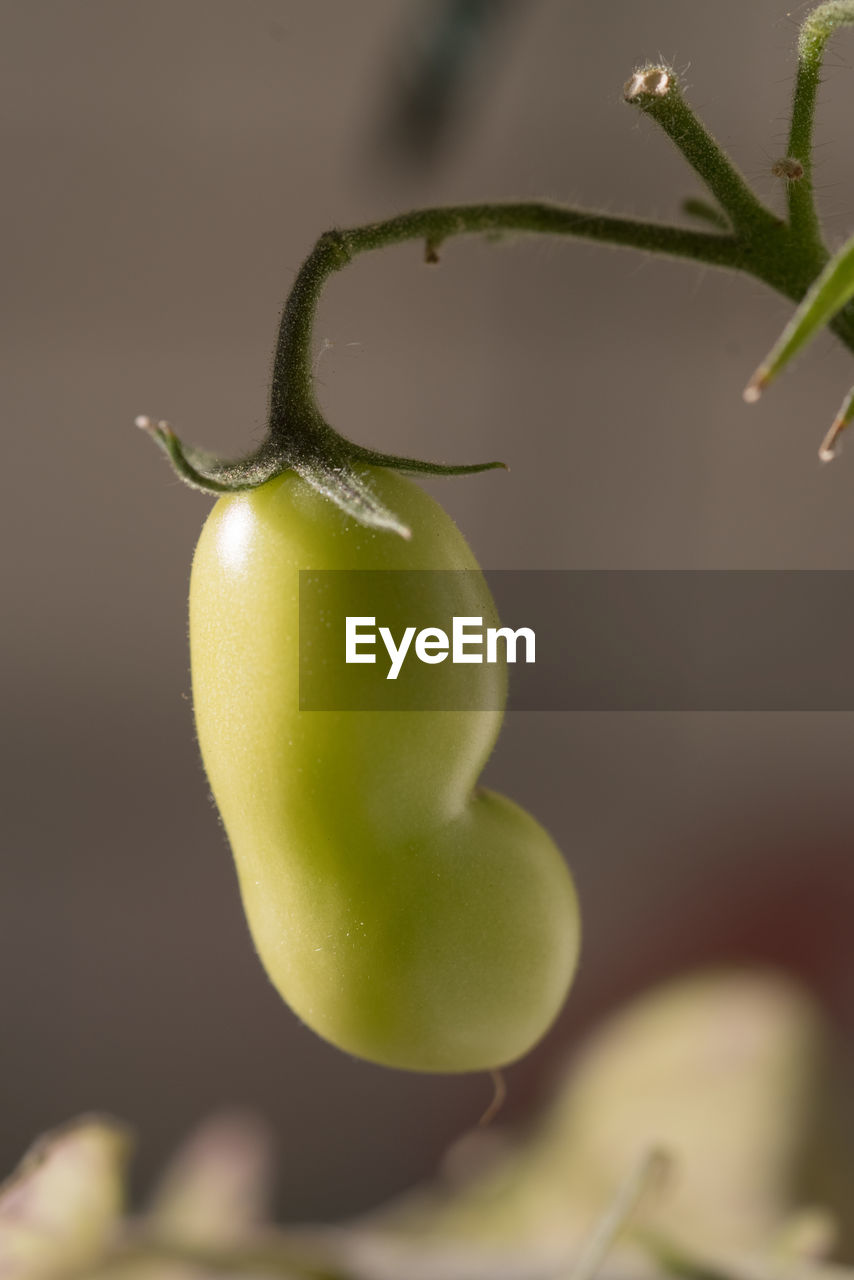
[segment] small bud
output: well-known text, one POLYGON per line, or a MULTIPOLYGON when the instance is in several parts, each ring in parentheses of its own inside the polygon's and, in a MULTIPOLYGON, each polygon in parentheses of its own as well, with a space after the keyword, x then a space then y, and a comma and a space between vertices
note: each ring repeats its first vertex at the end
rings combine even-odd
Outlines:
POLYGON ((804 174, 804 168, 802 163, 798 160, 792 157, 783 157, 773 164, 771 172, 775 177, 782 178, 789 182, 796 182, 803 178, 804 174))
POLYGON ((644 67, 636 71, 624 86, 624 97, 627 102, 632 102, 644 96, 663 97, 667 94, 672 85, 672 76, 670 71, 663 67, 644 67))

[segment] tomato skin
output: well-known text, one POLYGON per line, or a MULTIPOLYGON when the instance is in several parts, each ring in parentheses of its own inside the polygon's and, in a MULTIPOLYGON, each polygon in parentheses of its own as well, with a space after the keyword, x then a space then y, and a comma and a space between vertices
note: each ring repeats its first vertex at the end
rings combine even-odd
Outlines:
MULTIPOLYGON (((292 473, 217 501, 202 531, 193 566, 190 596, 190 632, 194 704, 199 741, 209 781, 231 843, 251 934, 268 975, 288 1004, 314 1031, 348 1052, 388 1066, 438 1073, 496 1068, 521 1056, 539 1039, 557 1015, 573 976, 579 944, 578 907, 571 875, 549 836, 528 814, 501 796, 474 788, 501 726, 505 672, 488 664, 467 667, 489 711, 299 711, 299 570, 304 569, 478 569, 474 557, 452 520, 422 489, 388 470, 370 469, 375 491, 413 528, 411 541, 360 526, 292 473)), ((493 601, 481 575, 437 575, 437 602, 452 613, 495 617, 493 601)), ((443 669, 435 666, 438 704, 443 669)))

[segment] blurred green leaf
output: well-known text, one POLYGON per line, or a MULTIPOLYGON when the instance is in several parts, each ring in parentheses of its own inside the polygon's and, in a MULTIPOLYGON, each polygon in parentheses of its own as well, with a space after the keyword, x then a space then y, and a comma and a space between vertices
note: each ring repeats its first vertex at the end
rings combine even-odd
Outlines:
POLYGON ((771 381, 789 362, 854 296, 854 237, 852 237, 829 262, 806 295, 776 344, 752 377, 744 393, 745 401, 754 402, 771 381))
POLYGON ((422 1235, 521 1246, 527 1241, 538 1250, 578 1250, 602 1208, 645 1151, 658 1146, 672 1155, 675 1168, 665 1188, 641 1207, 639 1218, 646 1230, 658 1229, 696 1251, 721 1247, 746 1251, 771 1250, 783 1226, 798 1209, 798 1176, 812 1132, 816 1100, 824 1090, 825 1027, 812 1001, 797 985, 771 972, 706 972, 678 979, 643 995, 596 1029, 568 1069, 554 1102, 529 1139, 502 1143, 495 1134, 471 1135, 452 1153, 446 1186, 407 1198, 390 1215, 400 1230, 422 1235))
POLYGON ((127 1130, 115 1120, 99 1117, 84 1117, 41 1138, 29 1151, 13 1175, 0 1188, 0 1276, 5 1280, 31 1280, 79 1270, 98 1259, 115 1231, 123 1206, 123 1186, 129 1147, 127 1130))
POLYGON ((234 1112, 215 1116, 203 1124, 178 1151, 159 1181, 146 1219, 152 1234, 190 1245, 231 1244, 264 1219, 268 1213, 273 1170, 271 1134, 259 1119, 249 1114, 234 1112))
POLYGON ((280 1229, 264 1221, 271 1179, 270 1136, 254 1119, 234 1114, 215 1117, 193 1134, 165 1171, 147 1213, 135 1219, 121 1216, 127 1145, 125 1131, 113 1121, 87 1117, 41 1140, 0 1192, 0 1280, 594 1280, 668 1280, 854 1280, 854 1272, 828 1263, 836 1233, 836 1207, 847 1219, 854 1196, 851 1157, 826 1071, 827 1049, 824 1021, 810 997, 785 977, 760 971, 726 971, 682 977, 639 997, 596 1029, 566 1068, 553 1103, 530 1134, 512 1135, 495 1126, 469 1134, 450 1152, 441 1181, 349 1223, 280 1229), (817 1156, 825 1179, 802 1187, 811 1154, 817 1156), (824 1106, 829 1124, 818 1123, 824 1106))

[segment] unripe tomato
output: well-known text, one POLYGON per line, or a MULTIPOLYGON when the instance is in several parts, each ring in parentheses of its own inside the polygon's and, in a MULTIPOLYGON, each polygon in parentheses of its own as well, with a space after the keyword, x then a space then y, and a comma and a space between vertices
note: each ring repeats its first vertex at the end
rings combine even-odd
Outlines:
MULTIPOLYGON (((545 1032, 561 1007, 575 968, 579 942, 578 908, 571 875, 548 834, 518 806, 496 794, 474 788, 503 719, 503 671, 483 665, 465 669, 492 694, 494 710, 308 711, 299 710, 299 570, 477 569, 476 560, 452 520, 422 489, 387 469, 369 471, 374 491, 411 526, 411 541, 360 526, 291 471, 252 491, 225 496, 216 503, 204 527, 194 559, 190 598, 190 632, 195 714, 205 768, 232 847, 251 933, 269 977, 292 1009, 316 1032, 349 1053, 389 1066, 440 1073, 495 1068, 523 1055, 545 1032)), ((436 574, 436 602, 448 614, 494 616, 494 604, 481 574, 436 574)), ((424 601, 406 600, 407 576, 401 574, 394 615, 424 611, 424 601)), ((444 667, 431 667, 439 708, 444 667)))

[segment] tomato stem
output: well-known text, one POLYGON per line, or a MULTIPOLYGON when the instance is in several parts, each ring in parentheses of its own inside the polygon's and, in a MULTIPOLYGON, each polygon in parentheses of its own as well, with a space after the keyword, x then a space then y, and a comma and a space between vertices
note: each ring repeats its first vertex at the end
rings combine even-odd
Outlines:
POLYGON ((840 26, 854 24, 854 0, 827 0, 808 14, 801 28, 798 43, 798 64, 795 82, 787 155, 802 165, 803 175, 797 182, 787 184, 789 219, 792 231, 805 247, 815 250, 825 247, 814 196, 812 150, 816 103, 825 49, 828 39, 840 26))
MULTIPOLYGON (((665 64, 646 64, 635 71, 624 88, 625 99, 658 124, 702 180, 714 200, 686 200, 682 211, 705 222, 709 229, 698 230, 541 202, 472 204, 421 209, 350 229, 332 229, 321 236, 298 272, 281 315, 269 396, 269 430, 258 450, 231 461, 183 443, 167 423, 137 419, 167 454, 177 474, 190 486, 216 493, 254 488, 286 470, 293 470, 359 522, 408 536, 407 527, 373 495, 364 471, 365 466, 388 467, 405 472, 435 475, 462 475, 498 467, 502 463, 443 464, 374 451, 347 439, 326 421, 316 399, 312 357, 315 314, 326 281, 359 255, 411 240, 423 242, 426 262, 436 262, 444 242, 462 235, 529 234, 572 237, 749 273, 795 302, 803 298, 829 259, 815 207, 811 167, 812 133, 822 57, 829 36, 841 25, 854 23, 854 0, 827 0, 809 14, 801 30, 787 163, 799 178, 787 180, 788 216, 785 220, 766 207, 685 100, 675 71, 665 64)), ((854 303, 835 315, 829 327, 854 352, 854 303)))
POLYGON ((663 130, 704 182, 737 233, 746 241, 756 241, 780 228, 781 220, 763 205, 730 159, 683 98, 675 70, 665 64, 649 64, 636 71, 624 88, 625 99, 651 117, 663 130))

